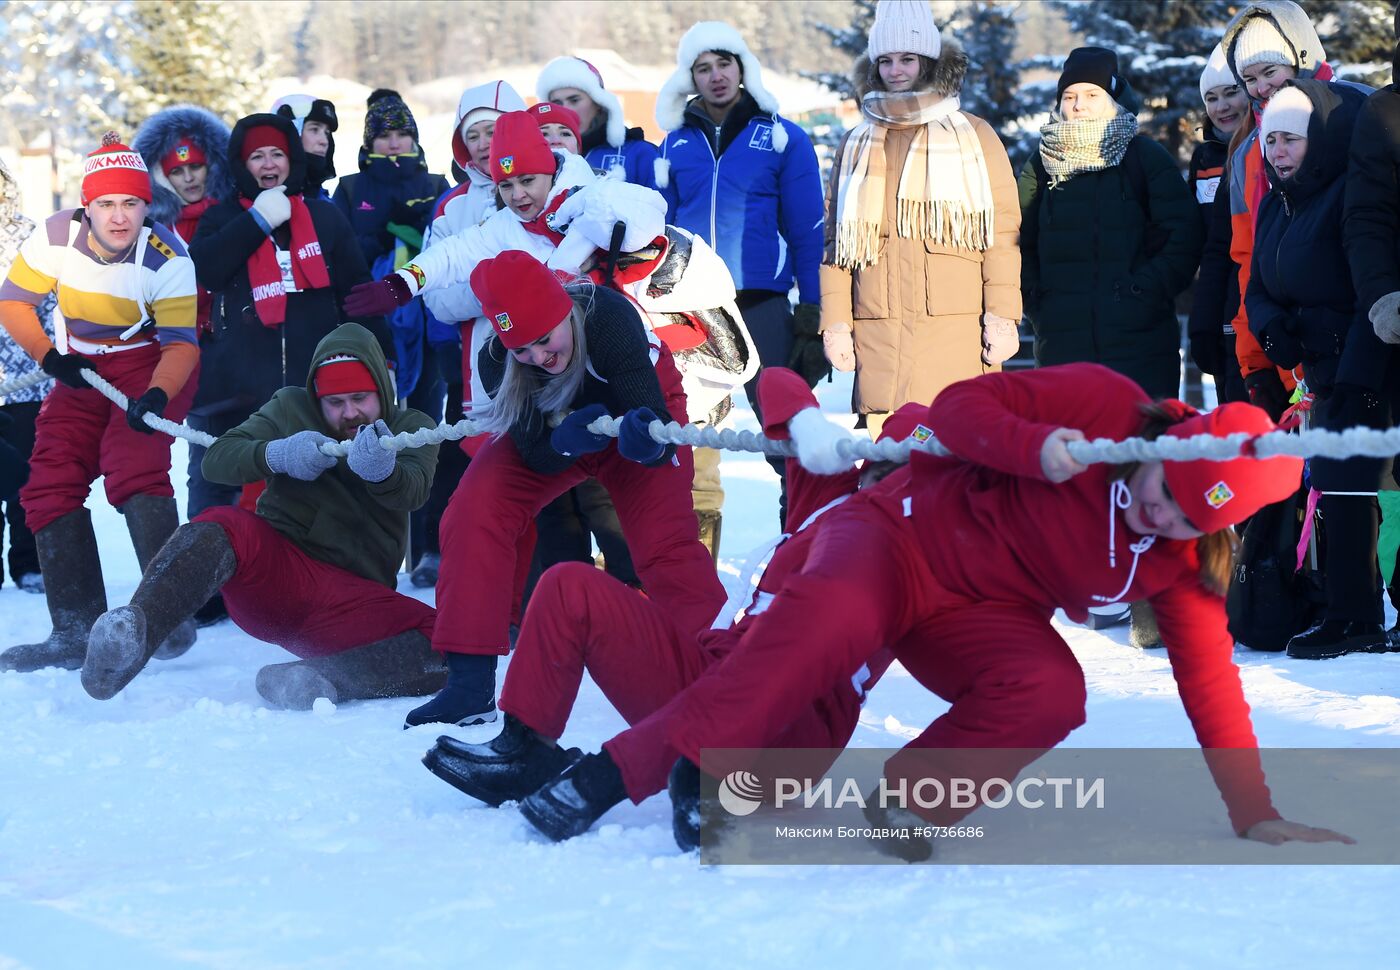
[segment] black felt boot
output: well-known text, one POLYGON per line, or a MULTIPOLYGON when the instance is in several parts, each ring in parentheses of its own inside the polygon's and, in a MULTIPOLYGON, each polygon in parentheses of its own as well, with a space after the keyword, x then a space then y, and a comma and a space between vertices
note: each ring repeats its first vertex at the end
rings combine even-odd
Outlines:
POLYGON ((318 697, 325 697, 334 703, 355 700, 426 695, 442 689, 447 675, 441 656, 432 649, 430 640, 415 628, 375 642, 331 655, 266 666, 260 669, 256 681, 256 690, 272 708, 288 710, 310 710, 318 697))
POLYGON ((96 539, 88 509, 79 508, 60 517, 36 533, 35 540, 42 572, 46 580, 46 595, 53 628, 49 637, 43 642, 12 647, 0 654, 0 671, 30 672, 47 667, 77 669, 83 665, 88 643, 88 634, 94 622, 106 609, 105 591, 96 539))
POLYGON ((584 833, 608 811, 627 797, 619 769, 606 751, 585 756, 520 802, 520 812, 535 828, 555 842, 560 842, 584 833))
POLYGON ((433 700, 409 712, 404 723, 405 729, 429 723, 438 723, 468 726, 496 721, 497 711, 494 700, 497 654, 482 655, 447 652, 442 655, 448 670, 446 684, 433 700))
POLYGON ((87 642, 87 655, 82 674, 83 687, 92 697, 106 700, 116 695, 143 669, 158 649, 181 625, 188 624, 195 611, 232 577, 236 568, 236 557, 223 528, 213 523, 194 521, 178 528, 148 566, 130 604, 103 614, 93 626, 87 642))
POLYGON ((525 798, 583 756, 578 748, 563 749, 543 738, 518 719, 506 713, 502 732, 486 744, 467 744, 449 736, 440 737, 435 747, 429 750, 422 759, 429 771, 459 790, 493 807, 525 798))
POLYGON ((679 848, 687 853, 700 847, 702 817, 701 808, 700 773, 697 766, 687 758, 681 757, 673 766, 668 779, 668 790, 672 805, 673 834, 679 848))
MULTIPOLYGON (((177 506, 174 498, 148 495, 137 495, 129 499, 120 509, 125 519, 141 571, 143 575, 162 547, 179 526, 177 506)), ((155 655, 158 659, 172 659, 186 653, 196 640, 196 625, 193 619, 187 619, 172 629, 157 648, 155 655)))

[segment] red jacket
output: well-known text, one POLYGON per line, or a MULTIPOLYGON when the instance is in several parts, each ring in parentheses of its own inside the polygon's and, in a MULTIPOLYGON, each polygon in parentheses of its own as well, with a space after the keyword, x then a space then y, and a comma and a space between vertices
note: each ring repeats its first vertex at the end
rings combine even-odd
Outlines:
MULTIPOLYGON (((926 423, 958 459, 913 455, 912 517, 933 574, 952 592, 977 600, 1036 605, 1050 614, 1057 606, 1081 621, 1090 607, 1108 601, 1151 601, 1182 701, 1203 749, 1253 749, 1257 746, 1233 653, 1223 599, 1201 585, 1195 542, 1157 539, 1144 552, 1120 511, 1110 503, 1112 466, 1098 465, 1060 485, 1046 481, 1038 459, 1044 439, 1057 427, 1080 428, 1089 439, 1134 437, 1142 421, 1137 407, 1149 399, 1135 383, 1097 364, 1075 364, 1026 372, 988 375, 950 386, 935 400, 926 423)), ((1257 757, 1253 750, 1245 757, 1207 752, 1207 759, 1239 832, 1262 819, 1276 817, 1257 757)))

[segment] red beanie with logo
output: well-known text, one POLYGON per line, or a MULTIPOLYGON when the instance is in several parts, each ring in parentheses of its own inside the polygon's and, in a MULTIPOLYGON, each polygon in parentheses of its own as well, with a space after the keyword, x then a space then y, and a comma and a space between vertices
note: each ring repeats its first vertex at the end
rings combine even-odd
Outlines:
POLYGON ((349 355, 338 355, 327 358, 316 369, 314 377, 314 386, 318 398, 331 395, 378 391, 378 387, 370 370, 360 359, 349 355))
POLYGON ((187 135, 182 135, 180 140, 159 161, 160 168, 167 177, 173 169, 187 165, 207 165, 207 157, 197 144, 187 135))
POLYGON ((506 250, 496 257, 481 261, 470 275, 470 286, 483 308, 483 313, 491 322, 504 346, 509 349, 517 349, 540 339, 566 319, 573 308, 573 302, 554 273, 532 256, 520 250, 506 250))
POLYGON ((567 106, 554 104, 544 100, 532 106, 527 111, 535 118, 537 125, 542 129, 545 124, 560 124, 568 128, 574 136, 577 144, 581 152, 582 142, 580 131, 580 120, 576 112, 567 106))
MULTIPOLYGON (((1247 444, 1241 457, 1223 461, 1200 460, 1163 462, 1165 478, 1172 497, 1193 526, 1207 534, 1238 523, 1268 505, 1285 499, 1299 488, 1303 464, 1301 457, 1283 456, 1261 459, 1247 456, 1250 449, 1247 444)), ((1241 433, 1256 437, 1276 430, 1276 425, 1261 408, 1241 402, 1226 403, 1209 413, 1195 415, 1168 428, 1163 434, 1183 438, 1204 434, 1220 437, 1241 433)))
POLYGON ((887 417, 877 437, 877 442, 889 439, 899 442, 913 436, 917 442, 927 441, 932 435, 932 431, 923 422, 928 416, 930 406, 914 402, 908 402, 887 417))
POLYGON ((273 147, 279 149, 285 154, 289 154, 289 147, 286 135, 282 130, 271 125, 256 125, 249 128, 245 134, 240 149, 240 161, 246 162, 251 154, 261 148, 273 147))
POLYGON ((534 115, 526 111, 506 112, 497 119, 491 142, 490 155, 491 177, 496 184, 505 179, 531 174, 553 176, 557 170, 554 155, 540 131, 534 115))
POLYGON ((101 147, 86 157, 81 188, 80 199, 83 206, 104 195, 125 195, 137 197, 149 203, 154 198, 148 169, 140 154, 123 144, 119 135, 114 131, 108 131, 103 137, 101 147))

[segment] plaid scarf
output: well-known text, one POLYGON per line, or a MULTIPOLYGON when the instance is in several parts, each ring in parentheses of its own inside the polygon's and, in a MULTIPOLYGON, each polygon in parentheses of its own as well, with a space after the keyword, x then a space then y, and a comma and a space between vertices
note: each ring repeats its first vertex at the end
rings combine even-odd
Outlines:
POLYGON ((990 247, 994 228, 994 203, 985 159, 976 130, 959 109, 959 98, 927 92, 870 92, 861 100, 865 120, 851 132, 841 159, 836 205, 836 264, 847 269, 861 269, 877 262, 886 193, 885 136, 889 129, 920 127, 903 162, 897 193, 896 234, 901 238, 930 240, 938 244, 980 252, 990 247))
POLYGON ((1048 186, 1051 190, 1079 173, 1105 170, 1119 164, 1129 144, 1138 132, 1138 118, 1120 106, 1116 114, 1106 118, 1069 120, 1061 118, 1056 112, 1041 129, 1040 155, 1049 179, 1048 186))

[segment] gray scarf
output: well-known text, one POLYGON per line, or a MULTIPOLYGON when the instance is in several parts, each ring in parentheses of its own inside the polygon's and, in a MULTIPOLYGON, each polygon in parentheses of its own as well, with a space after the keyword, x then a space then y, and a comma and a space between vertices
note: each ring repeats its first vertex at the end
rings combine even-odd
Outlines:
POLYGON ((1080 173, 1104 170, 1119 164, 1129 144, 1138 132, 1138 118, 1120 106, 1116 114, 1106 118, 1072 120, 1061 118, 1057 111, 1041 129, 1040 154, 1052 189, 1080 173))

